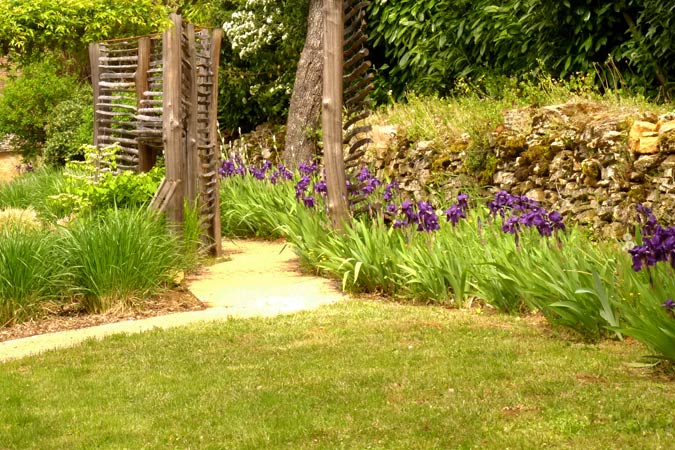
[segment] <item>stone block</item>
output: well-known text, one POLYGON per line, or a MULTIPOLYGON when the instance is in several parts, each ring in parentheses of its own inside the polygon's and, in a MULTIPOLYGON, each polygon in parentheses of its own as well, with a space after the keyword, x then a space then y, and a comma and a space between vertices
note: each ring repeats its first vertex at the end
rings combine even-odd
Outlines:
POLYGON ((634 169, 638 172, 643 174, 659 165, 663 159, 662 155, 656 154, 651 154, 647 155, 640 155, 634 163, 634 169))

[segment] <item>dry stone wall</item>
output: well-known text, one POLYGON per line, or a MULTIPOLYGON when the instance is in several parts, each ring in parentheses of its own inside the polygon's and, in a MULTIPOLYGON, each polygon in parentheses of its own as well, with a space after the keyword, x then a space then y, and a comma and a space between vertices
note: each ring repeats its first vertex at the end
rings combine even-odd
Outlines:
POLYGON ((636 203, 643 203, 653 208, 657 217, 667 224, 675 222, 675 113, 660 115, 593 103, 576 102, 538 108, 529 107, 505 112, 504 123, 482 140, 479 148, 466 133, 456 141, 440 146, 430 142, 407 142, 404 131, 392 126, 376 126, 373 132, 374 143, 370 149, 368 163, 372 164, 381 172, 398 179, 411 197, 424 197, 428 191, 445 192, 449 198, 468 185, 484 184, 489 191, 506 190, 515 194, 523 194, 561 212, 568 220, 589 226, 601 235, 620 237, 634 224, 636 203))

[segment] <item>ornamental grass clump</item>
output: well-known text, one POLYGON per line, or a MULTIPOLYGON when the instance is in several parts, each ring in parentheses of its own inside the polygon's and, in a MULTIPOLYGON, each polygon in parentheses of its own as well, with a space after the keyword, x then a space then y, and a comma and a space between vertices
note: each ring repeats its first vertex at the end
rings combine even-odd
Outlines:
POLYGON ((29 207, 27 208, 10 208, 0 209, 0 231, 7 229, 17 229, 29 231, 36 231, 42 229, 42 224, 38 217, 37 213, 33 208, 29 207))
POLYGON ((66 183, 62 171, 53 169, 42 168, 31 172, 26 172, 9 182, 0 182, 0 209, 5 208, 33 208, 42 219, 46 220, 54 218, 58 216, 58 212, 49 199, 63 190, 66 183))
POLYGON ((170 234, 163 219, 147 209, 114 209, 103 214, 78 220, 63 232, 59 247, 66 266, 71 272, 68 281, 73 295, 78 296, 87 312, 103 312, 117 306, 123 306, 158 292, 172 283, 176 274, 182 267, 181 248, 175 237, 170 234))
POLYGON ((62 285, 65 275, 65 270, 61 260, 55 250, 56 237, 53 233, 15 227, 8 227, 0 230, 0 327, 19 322, 34 316, 40 312, 40 303, 47 299, 57 297, 62 291, 62 285))

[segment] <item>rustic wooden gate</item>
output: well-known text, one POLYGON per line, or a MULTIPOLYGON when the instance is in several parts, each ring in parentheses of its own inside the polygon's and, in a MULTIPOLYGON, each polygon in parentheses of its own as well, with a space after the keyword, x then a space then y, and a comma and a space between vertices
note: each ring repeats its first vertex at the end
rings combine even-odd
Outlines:
POLYGON ((163 153, 166 166, 166 176, 153 200, 152 206, 167 213, 169 219, 176 224, 183 223, 185 203, 198 208, 202 232, 202 242, 205 249, 216 256, 221 253, 218 163, 220 159, 220 142, 217 125, 217 94, 219 57, 222 34, 220 29, 203 29, 182 21, 181 15, 171 14, 172 26, 168 31, 156 35, 107 41, 91 44, 89 49, 95 102, 94 145, 100 149, 117 143, 121 151, 116 155, 118 170, 148 171, 154 166, 157 156, 163 153))

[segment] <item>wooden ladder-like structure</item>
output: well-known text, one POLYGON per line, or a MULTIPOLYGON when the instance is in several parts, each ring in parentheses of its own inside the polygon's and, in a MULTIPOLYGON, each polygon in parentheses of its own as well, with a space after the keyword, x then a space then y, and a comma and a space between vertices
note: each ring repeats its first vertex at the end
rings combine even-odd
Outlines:
POLYGON ((118 170, 148 171, 154 166, 158 155, 163 153, 166 166, 166 176, 159 188, 151 205, 157 209, 166 212, 170 222, 181 225, 184 218, 184 205, 199 209, 199 218, 202 229, 201 238, 203 247, 212 254, 221 255, 219 180, 220 140, 218 135, 217 118, 218 72, 222 30, 202 28, 183 22, 180 15, 171 14, 172 28, 161 34, 93 43, 89 48, 95 104, 94 145, 99 149, 116 144, 120 150, 116 156, 118 170))

